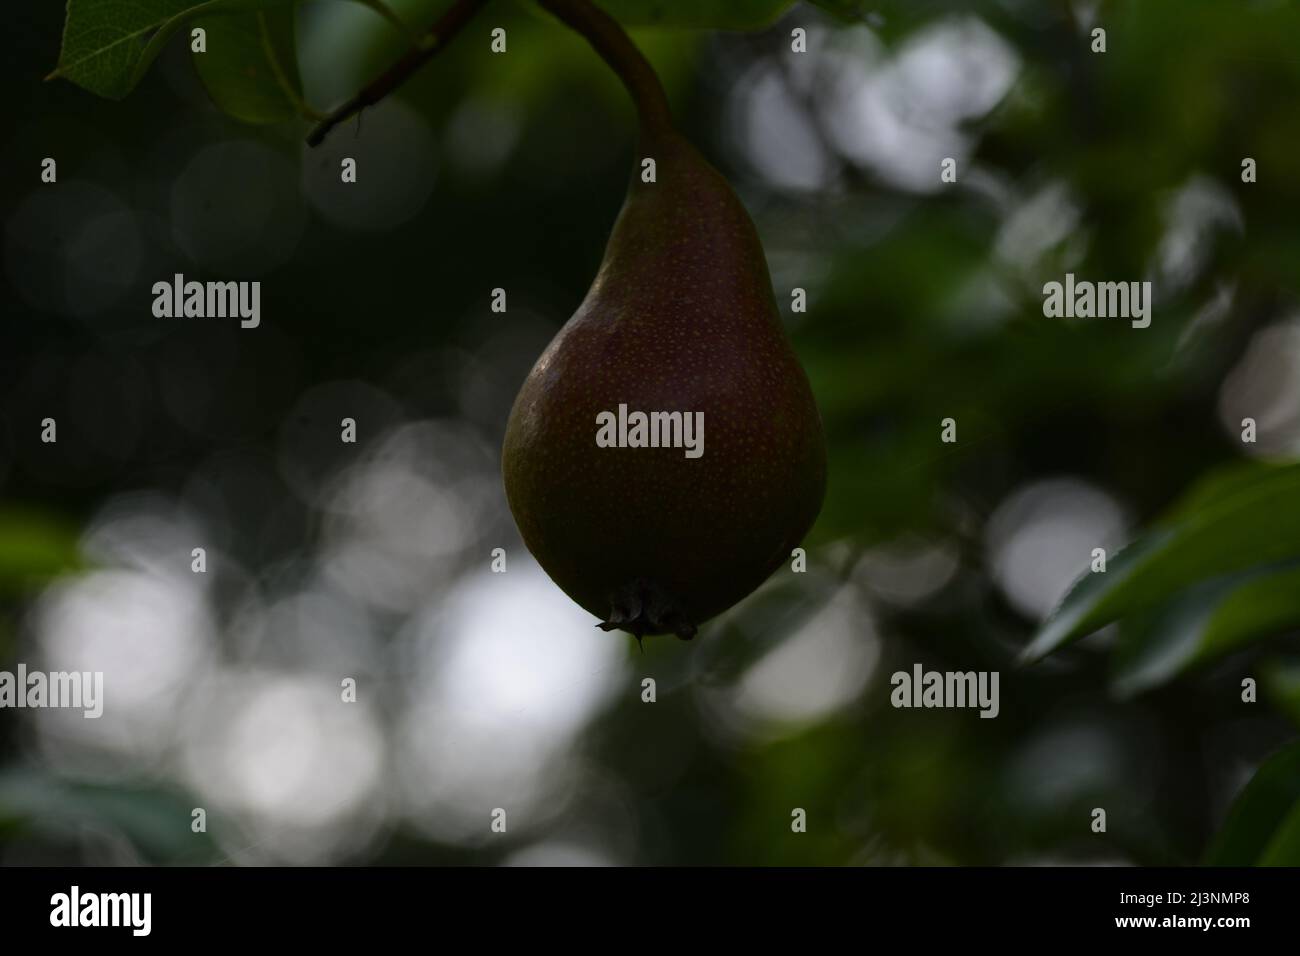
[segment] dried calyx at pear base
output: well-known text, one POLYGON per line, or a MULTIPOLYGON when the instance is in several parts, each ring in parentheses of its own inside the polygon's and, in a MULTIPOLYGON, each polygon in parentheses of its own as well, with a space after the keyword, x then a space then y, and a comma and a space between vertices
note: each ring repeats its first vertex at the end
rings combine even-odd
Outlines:
POLYGON ((638 161, 596 278, 581 305, 539 358, 520 390, 509 418, 503 449, 503 475, 509 504, 526 545, 558 587, 610 629, 621 629, 638 637, 669 632, 689 640, 700 625, 750 594, 789 557, 819 513, 826 482, 826 451, 821 421, 808 382, 780 323, 766 261, 755 227, 727 181, 673 128, 663 90, 654 72, 615 22, 583 0, 542 0, 542 5, 584 34, 623 79, 638 106, 638 161), (597 425, 621 408, 646 413, 681 413, 680 419, 702 423, 698 458, 676 447, 600 447, 597 425), (654 181, 642 175, 644 158, 654 159, 654 181))

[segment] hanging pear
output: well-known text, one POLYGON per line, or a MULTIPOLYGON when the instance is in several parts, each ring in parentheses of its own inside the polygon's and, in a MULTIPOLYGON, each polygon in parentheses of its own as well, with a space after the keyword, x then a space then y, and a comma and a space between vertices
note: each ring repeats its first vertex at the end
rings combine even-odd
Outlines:
POLYGON ((663 91, 652 69, 615 22, 584 0, 542 0, 543 6, 581 31, 624 80, 639 110, 637 158, 626 198, 593 284, 580 306, 539 358, 515 399, 503 444, 503 475, 507 499, 526 545, 557 586, 611 630, 693 637, 699 625, 742 600, 784 563, 815 521, 826 489, 826 454, 822 425, 808 381, 781 325, 763 250, 751 219, 726 180, 673 127, 663 91))

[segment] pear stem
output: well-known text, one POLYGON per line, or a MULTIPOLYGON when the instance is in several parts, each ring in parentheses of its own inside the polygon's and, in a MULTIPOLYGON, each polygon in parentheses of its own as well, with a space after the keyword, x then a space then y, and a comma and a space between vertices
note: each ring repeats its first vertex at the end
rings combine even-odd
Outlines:
POLYGON ((655 70, 616 20, 588 0, 538 0, 538 4, 585 38, 594 49, 621 79, 637 109, 642 129, 647 131, 672 129, 671 114, 666 94, 655 70))

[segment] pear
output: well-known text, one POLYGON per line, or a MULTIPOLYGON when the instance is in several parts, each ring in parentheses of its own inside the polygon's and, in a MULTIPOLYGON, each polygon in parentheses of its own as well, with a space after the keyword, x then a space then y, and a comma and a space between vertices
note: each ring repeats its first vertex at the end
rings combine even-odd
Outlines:
POLYGON ((746 597, 788 559, 819 513, 826 485, 826 451, 821 421, 809 384, 780 322, 766 260, 755 226, 727 181, 673 128, 657 78, 612 20, 580 3, 543 2, 562 18, 576 5, 588 29, 594 16, 603 31, 588 38, 624 77, 639 107, 638 161, 599 270, 584 300, 537 361, 518 393, 507 424, 502 461, 506 498, 527 547, 556 584, 608 630, 622 629, 638 637, 669 632, 689 640, 703 623, 746 597), (653 182, 644 175, 643 157, 655 160, 653 182), (660 426, 635 428, 636 411, 660 426))

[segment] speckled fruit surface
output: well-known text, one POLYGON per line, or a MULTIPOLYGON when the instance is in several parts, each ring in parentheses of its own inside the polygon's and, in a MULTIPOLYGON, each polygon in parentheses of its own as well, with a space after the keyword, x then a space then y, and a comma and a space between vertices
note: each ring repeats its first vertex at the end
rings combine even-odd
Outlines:
POLYGON ((748 595, 788 558, 817 516, 826 486, 826 452, 821 422, 807 379, 781 326, 763 250, 751 219, 725 179, 679 134, 643 127, 637 155, 656 159, 656 182, 641 182, 639 162, 600 269, 584 301, 537 361, 512 407, 503 448, 503 474, 508 502, 528 548, 563 592, 610 627, 636 634, 673 633, 690 638, 699 625, 748 595), (703 455, 691 460, 678 448, 597 447, 597 416, 622 404, 635 411, 703 412, 703 455))

